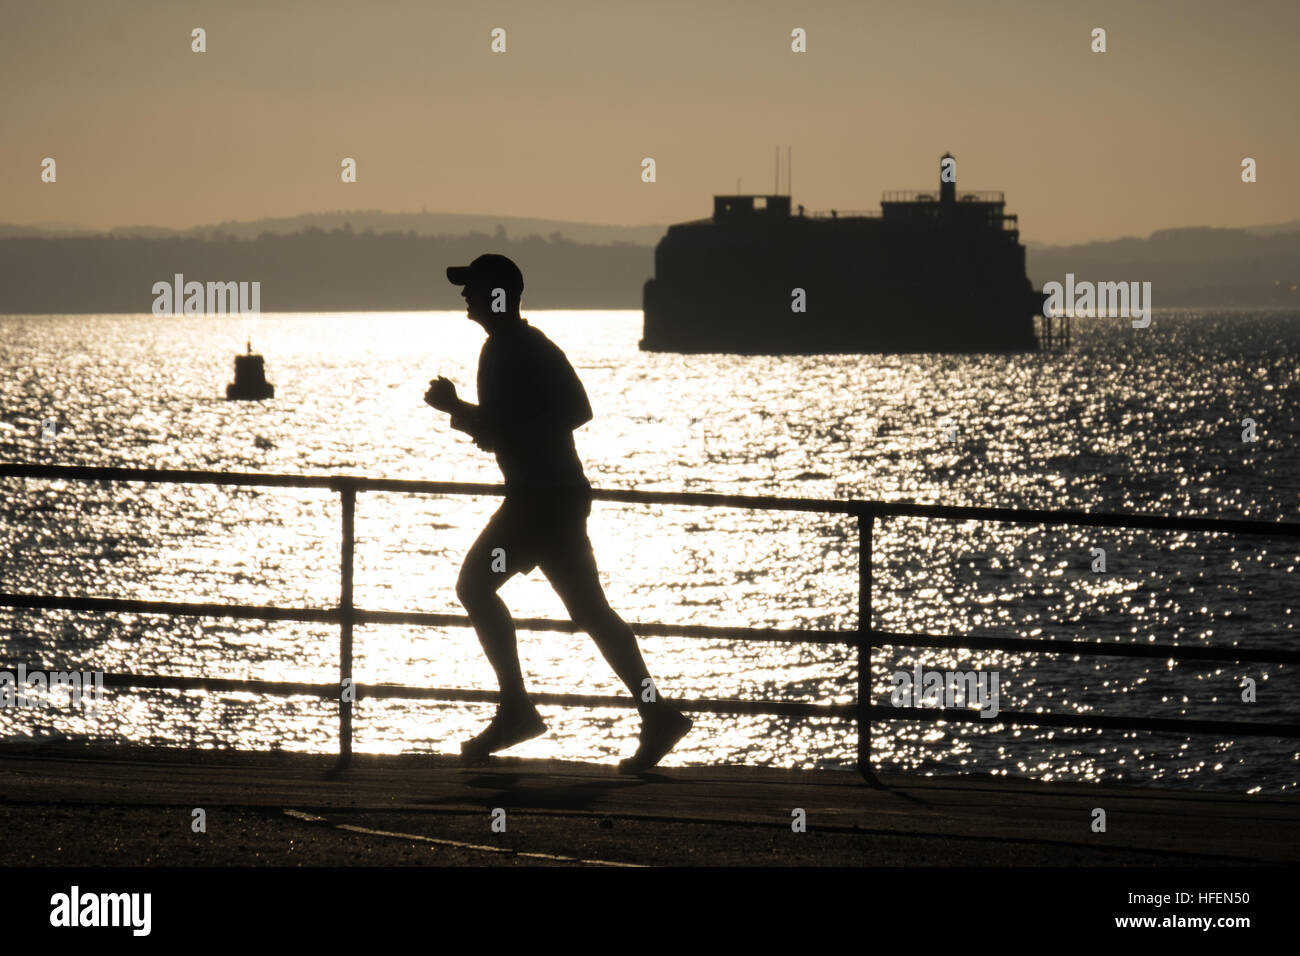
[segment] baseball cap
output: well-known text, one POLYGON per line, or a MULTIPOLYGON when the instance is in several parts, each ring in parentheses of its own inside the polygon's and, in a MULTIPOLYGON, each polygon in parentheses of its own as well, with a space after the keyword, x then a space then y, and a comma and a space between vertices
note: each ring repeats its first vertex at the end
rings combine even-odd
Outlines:
POLYGON ((446 271, 448 279, 455 285, 473 285, 477 287, 495 288, 500 287, 508 292, 521 293, 524 287, 522 273, 516 264, 508 257, 497 254, 482 254, 466 266, 449 266, 446 271))

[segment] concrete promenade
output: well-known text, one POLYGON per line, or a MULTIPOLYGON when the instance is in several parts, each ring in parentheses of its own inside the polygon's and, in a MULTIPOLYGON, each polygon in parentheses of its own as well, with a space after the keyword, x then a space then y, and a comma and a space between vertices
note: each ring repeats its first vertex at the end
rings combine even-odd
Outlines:
POLYGON ((278 753, 198 752, 61 743, 46 745, 9 742, 0 747, 0 865, 481 865, 899 865, 1165 866, 1292 864, 1300 863, 1300 800, 1082 784, 1048 784, 987 777, 883 776, 881 788, 867 787, 856 773, 732 767, 660 769, 642 777, 621 776, 611 767, 496 757, 487 767, 462 768, 450 756, 357 756, 354 767, 335 774, 332 757, 278 753), (1106 810, 1107 832, 1092 832, 1093 809, 1106 810), (194 808, 205 811, 206 834, 193 831, 194 808), (796 808, 806 813, 806 833, 791 830, 796 808), (505 833, 492 830, 496 809, 504 810, 505 833))

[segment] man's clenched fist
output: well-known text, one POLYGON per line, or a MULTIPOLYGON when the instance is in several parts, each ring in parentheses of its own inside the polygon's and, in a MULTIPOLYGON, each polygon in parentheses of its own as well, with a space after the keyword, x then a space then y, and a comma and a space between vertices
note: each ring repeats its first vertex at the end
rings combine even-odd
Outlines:
POLYGON ((430 385, 424 397, 425 402, 432 407, 443 411, 450 412, 455 409, 459 402, 454 384, 444 377, 440 376, 430 381, 430 385))

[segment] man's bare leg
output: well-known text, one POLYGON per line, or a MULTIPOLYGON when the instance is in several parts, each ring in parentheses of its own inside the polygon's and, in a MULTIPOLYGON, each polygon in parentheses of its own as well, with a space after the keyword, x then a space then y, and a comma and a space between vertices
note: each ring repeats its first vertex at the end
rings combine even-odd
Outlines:
POLYGON ((566 562, 564 567, 543 566, 543 570, 568 610, 574 623, 588 632, 606 660, 631 693, 642 718, 639 747, 635 755, 620 762, 619 767, 623 772, 637 773, 655 766, 691 729, 693 722, 661 697, 649 673, 632 630, 607 603, 593 559, 585 555, 580 558, 566 562))
POLYGON ((462 755, 472 761, 480 760, 491 754, 542 734, 548 729, 527 694, 519 661, 516 630, 509 609, 496 591, 514 573, 490 571, 490 551, 496 545, 479 538, 467 557, 456 586, 456 593, 464 606, 486 655, 496 674, 500 691, 498 711, 486 730, 462 745, 462 755))

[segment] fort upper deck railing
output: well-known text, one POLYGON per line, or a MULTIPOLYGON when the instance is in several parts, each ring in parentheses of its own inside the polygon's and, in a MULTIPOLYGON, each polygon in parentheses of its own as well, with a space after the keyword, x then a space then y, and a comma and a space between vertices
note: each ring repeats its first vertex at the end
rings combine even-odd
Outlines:
MULTIPOLYGON (((882 202, 888 203, 907 202, 940 202, 940 194, 938 190, 891 190, 883 192, 882 202)), ((964 191, 955 194, 955 202, 1005 204, 1005 191, 964 191)))
MULTIPOLYGON (((858 629, 832 630, 697 626, 641 622, 631 624, 639 635, 843 645, 857 648, 856 703, 827 705, 790 701, 674 698, 674 705, 688 712, 839 718, 857 723, 857 769, 871 782, 871 722, 905 720, 996 723, 1000 724, 1300 739, 1300 724, 1010 711, 985 719, 972 710, 878 706, 871 702, 871 666, 874 647, 899 646, 1257 663, 1300 663, 1300 651, 1267 648, 1104 643, 1098 641, 890 632, 872 625, 872 541, 876 523, 892 517, 1202 532, 1287 538, 1300 538, 1300 523, 1050 510, 927 505, 908 502, 763 497, 694 493, 594 490, 597 501, 842 514, 856 519, 859 543, 858 629)), ((339 702, 339 766, 347 766, 352 756, 352 703, 342 689, 351 686, 356 701, 370 697, 495 703, 496 691, 352 683, 354 626, 380 623, 434 626, 469 626, 466 615, 357 609, 353 600, 354 516, 358 492, 448 495, 503 495, 502 486, 329 475, 289 475, 0 463, 0 478, 328 489, 341 495, 340 595, 336 607, 315 608, 176 602, 0 592, 0 607, 330 623, 339 626, 339 684, 319 684, 165 675, 103 674, 104 685, 119 688, 253 692, 289 696, 309 695, 339 702)), ((632 697, 538 693, 531 696, 538 704, 589 707, 634 707, 632 697)), ((516 625, 523 630, 576 632, 571 622, 546 619, 519 619, 516 625)))
MULTIPOLYGON (((868 210, 818 210, 805 212, 803 218, 820 219, 882 219, 882 214, 880 209, 868 210)), ((792 218, 800 218, 797 214, 792 218)))

